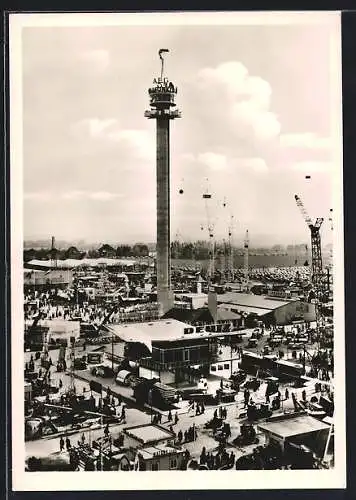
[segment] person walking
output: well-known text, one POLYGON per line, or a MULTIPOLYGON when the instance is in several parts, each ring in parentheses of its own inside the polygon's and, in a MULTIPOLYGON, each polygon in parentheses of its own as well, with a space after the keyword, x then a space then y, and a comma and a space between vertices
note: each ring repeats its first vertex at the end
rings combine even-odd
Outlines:
POLYGON ((249 405, 248 404, 250 395, 250 394, 248 390, 249 389, 245 389, 244 394, 244 408, 249 405))
POLYGON ((168 422, 171 422, 172 420, 172 415, 171 410, 169 410, 168 417, 168 422))
POLYGON ((85 439, 85 435, 83 431, 81 438, 81 441, 84 446, 85 439))
POLYGON ((64 449, 65 443, 63 438, 61 435, 60 442, 60 451, 61 453, 64 449))
POLYGON ((67 451, 69 451, 71 448, 71 443, 69 438, 67 437, 65 441, 67 451))
POLYGON ((177 424, 179 420, 178 414, 176 411, 175 416, 175 421, 174 419, 175 426, 177 424))

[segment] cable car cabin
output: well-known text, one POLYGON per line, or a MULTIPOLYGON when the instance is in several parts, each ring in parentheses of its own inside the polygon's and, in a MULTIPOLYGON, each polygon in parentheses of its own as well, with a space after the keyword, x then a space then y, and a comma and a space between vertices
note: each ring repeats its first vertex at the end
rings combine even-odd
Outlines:
POLYGON ((290 362, 291 361, 281 360, 281 359, 276 361, 276 367, 275 371, 276 375, 280 378, 288 379, 293 378, 299 379, 300 377, 304 375, 304 370, 303 365, 290 362))
POLYGON ((248 352, 243 352, 241 358, 239 368, 247 373, 255 375, 259 370, 265 370, 272 373, 275 369, 275 357, 268 357, 248 352))
POLYGON ((257 354, 244 352, 242 354, 239 368, 250 374, 255 374, 259 371, 265 371, 276 377, 284 379, 298 379, 304 375, 304 369, 302 365, 279 359, 272 355, 268 356, 262 356, 257 354))

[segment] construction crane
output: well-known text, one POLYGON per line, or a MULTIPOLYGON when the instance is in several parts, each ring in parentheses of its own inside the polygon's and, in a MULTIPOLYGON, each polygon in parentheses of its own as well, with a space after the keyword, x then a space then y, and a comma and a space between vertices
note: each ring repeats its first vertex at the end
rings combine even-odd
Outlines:
POLYGON ((319 337, 321 317, 321 311, 320 304, 323 291, 323 273, 322 262, 321 245, 320 228, 324 220, 323 218, 317 218, 315 224, 313 224, 311 219, 306 210, 299 196, 295 194, 295 199, 298 206, 310 231, 311 237, 312 270, 312 283, 314 290, 316 301, 315 305, 316 325, 317 336, 319 337))
POLYGON ((305 208, 302 201, 298 195, 295 195, 295 199, 298 206, 310 231, 311 235, 312 268, 312 282, 318 299, 320 299, 320 295, 322 292, 322 283, 323 275, 322 262, 321 245, 320 228, 324 220, 323 218, 317 218, 315 224, 312 223, 312 221, 305 208))
POLYGON ((248 291, 249 275, 249 234, 247 229, 246 232, 244 243, 244 287, 245 291, 248 291))

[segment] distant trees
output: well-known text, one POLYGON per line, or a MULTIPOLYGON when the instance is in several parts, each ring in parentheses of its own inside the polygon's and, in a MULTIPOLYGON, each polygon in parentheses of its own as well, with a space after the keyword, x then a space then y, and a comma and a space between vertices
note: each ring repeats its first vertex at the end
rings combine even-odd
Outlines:
POLYGON ((138 243, 134 245, 132 249, 132 255, 135 257, 147 257, 149 254, 149 250, 147 245, 139 243, 138 243))
POLYGON ((132 251, 131 246, 127 245, 119 245, 116 250, 116 257, 129 257, 132 255, 132 251))
POLYGON ((81 252, 74 246, 70 246, 65 252, 65 258, 68 259, 79 259, 83 258, 86 252, 81 252))
POLYGON ((100 256, 99 251, 97 249, 91 248, 93 249, 89 249, 87 253, 87 257, 90 258, 99 258, 100 256))
POLYGON ((116 250, 111 246, 107 244, 103 244, 98 250, 99 256, 102 257, 107 257, 111 258, 116 256, 116 250))
POLYGON ((191 259, 202 260, 207 260, 209 257, 209 247, 205 241, 199 241, 192 243, 187 243, 176 241, 171 242, 171 254, 172 258, 177 259, 186 259, 193 260, 191 259))

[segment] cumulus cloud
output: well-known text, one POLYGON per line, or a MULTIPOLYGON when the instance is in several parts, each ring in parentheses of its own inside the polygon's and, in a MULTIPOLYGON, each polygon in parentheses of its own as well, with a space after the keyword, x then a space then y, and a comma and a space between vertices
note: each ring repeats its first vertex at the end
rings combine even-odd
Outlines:
POLYGON ((331 146, 329 138, 325 137, 321 137, 316 134, 308 132, 310 133, 304 133, 282 134, 280 137, 280 142, 282 146, 292 148, 299 148, 322 149, 329 149, 331 146))
POLYGON ((227 165, 227 160, 226 156, 220 154, 216 154, 212 152, 207 152, 205 153, 199 154, 197 158, 198 162, 205 164, 209 169, 214 170, 220 171, 221 170, 225 170, 228 164, 227 165))
POLYGON ((144 130, 132 129, 134 130, 126 129, 119 129, 117 130, 112 130, 107 133, 107 138, 112 141, 122 143, 130 147, 135 153, 137 155, 143 159, 153 159, 155 154, 155 135, 144 130))
POLYGON ((217 118, 222 114, 229 119, 229 123, 225 123, 227 127, 232 127, 235 135, 245 138, 249 136, 262 140, 274 138, 280 134, 281 127, 277 115, 270 110, 272 90, 268 82, 259 77, 250 75, 246 67, 238 61, 229 61, 212 68, 204 68, 198 74, 196 82, 201 91, 205 93, 204 100, 209 103, 209 109, 217 118))
POLYGON ((268 165, 264 159, 257 157, 243 157, 228 156, 212 152, 205 152, 197 155, 190 153, 188 153, 181 155, 182 160, 191 163, 197 162, 205 166, 210 170, 216 172, 223 171, 230 168, 234 171, 240 168, 245 169, 259 173, 268 172, 268 165))
POLYGON ((113 118, 102 119, 94 118, 88 118, 78 121, 70 126, 70 131, 72 135, 78 139, 92 139, 100 141, 106 141, 119 144, 129 149, 132 157, 139 158, 145 160, 153 160, 155 155, 155 135, 144 130, 136 129, 122 129, 118 121, 113 118))
POLYGON ((181 156, 181 160, 188 162, 193 162, 195 161, 195 157, 194 154, 190 153, 183 153, 181 156))
POLYGON ((108 51, 103 49, 99 49, 95 50, 90 50, 80 53, 80 59, 90 67, 88 68, 95 70, 99 72, 103 72, 109 67, 110 63, 110 55, 108 51))
POLYGON ((72 134, 78 137, 85 137, 89 136, 91 138, 104 138, 107 136, 107 132, 113 128, 118 126, 117 120, 113 118, 104 119, 92 118, 89 118, 78 121, 70 126, 70 130, 72 134))
POLYGON ((268 171, 268 167, 265 161, 261 158, 245 158, 238 161, 240 162, 241 166, 250 170, 252 170, 257 173, 264 173, 268 171))

